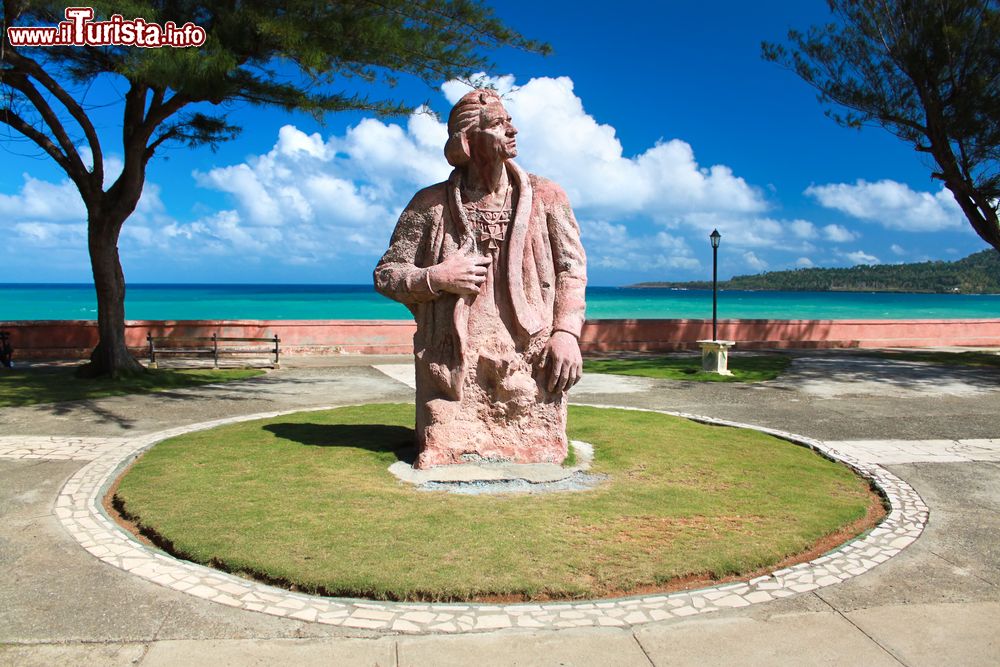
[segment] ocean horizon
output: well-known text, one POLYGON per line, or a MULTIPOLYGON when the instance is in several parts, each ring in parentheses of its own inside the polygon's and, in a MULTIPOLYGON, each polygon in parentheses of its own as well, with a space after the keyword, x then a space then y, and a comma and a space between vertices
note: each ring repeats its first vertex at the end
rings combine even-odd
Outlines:
MULTIPOLYGON (((407 308, 376 293, 370 285, 320 284, 136 284, 129 284, 126 291, 126 317, 131 320, 404 320, 412 318, 407 308)), ((1000 295, 937 294, 882 292, 821 292, 720 290, 718 297, 719 319, 835 320, 856 319, 988 319, 1000 317, 1000 295)), ((587 291, 587 319, 710 319, 712 315, 712 290, 588 286, 587 291)), ((98 317, 93 284, 37 284, 0 284, 0 321, 39 320, 94 320, 98 317)))

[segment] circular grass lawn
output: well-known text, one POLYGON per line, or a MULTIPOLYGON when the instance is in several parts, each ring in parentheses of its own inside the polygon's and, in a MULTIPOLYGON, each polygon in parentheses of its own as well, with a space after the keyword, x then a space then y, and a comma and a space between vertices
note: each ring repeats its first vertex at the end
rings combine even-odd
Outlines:
POLYGON ((570 406, 569 436, 595 445, 592 472, 610 476, 599 488, 587 492, 480 496, 421 491, 396 479, 387 469, 412 442, 413 405, 388 404, 339 408, 235 424, 181 436, 156 444, 120 479, 113 501, 141 530, 178 556, 299 590, 328 595, 400 600, 510 600, 608 597, 663 588, 684 581, 714 580, 757 572, 817 546, 817 542, 840 543, 872 524, 881 510, 865 479, 807 449, 756 431, 705 425, 656 413, 570 406))

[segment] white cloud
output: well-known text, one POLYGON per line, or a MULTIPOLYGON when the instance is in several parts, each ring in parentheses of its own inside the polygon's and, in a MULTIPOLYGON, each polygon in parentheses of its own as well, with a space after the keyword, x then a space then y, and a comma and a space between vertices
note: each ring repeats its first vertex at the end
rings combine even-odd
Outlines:
POLYGON ((808 187, 804 193, 812 196, 824 207, 838 210, 858 219, 874 222, 890 229, 918 232, 927 232, 964 226, 964 218, 951 193, 943 188, 936 194, 912 191, 907 185, 890 180, 884 180, 872 183, 859 179, 854 185, 842 183, 808 187))
POLYGON ((31 221, 27 222, 20 222, 13 224, 14 239, 7 242, 14 247, 22 245, 40 248, 56 248, 68 246, 75 246, 86 248, 87 236, 87 228, 85 223, 68 224, 47 222, 31 221))
MULTIPOLYGON (((446 179, 451 169, 443 157, 446 123, 422 109, 402 122, 391 123, 369 117, 336 134, 307 133, 292 125, 281 127, 270 150, 239 163, 214 165, 192 174, 199 186, 231 195, 229 210, 200 209, 197 220, 176 220, 167 213, 159 186, 149 182, 135 213, 122 231, 127 251, 190 262, 203 255, 238 258, 240 262, 264 258, 291 265, 322 267, 351 255, 352 267, 374 262, 386 246, 399 212, 418 189, 446 179)), ((531 79, 518 88, 511 76, 494 79, 519 129, 520 164, 530 171, 552 179, 566 188, 581 224, 592 267, 639 272, 662 271, 701 271, 711 255, 707 235, 716 227, 723 235, 721 253, 756 270, 764 267, 772 249, 797 256, 815 253, 818 239, 829 239, 834 227, 842 239, 852 240, 858 236, 839 226, 820 228, 806 219, 781 220, 768 215, 769 204, 764 194, 723 164, 701 165, 690 143, 669 137, 627 156, 615 128, 589 115, 568 77, 531 79)), ((0 212, 30 244, 58 244, 63 237, 43 224, 82 222, 86 215, 72 182, 48 183, 27 176, 19 193, 0 196, 0 212)), ((445 97, 452 103, 470 88, 455 81, 441 86, 445 97)), ((120 170, 120 160, 105 160, 109 176, 120 170)))
POLYGON ((890 249, 895 255, 900 256, 906 255, 907 251, 902 247, 897 244, 891 244, 890 249))
POLYGON ((77 222, 86 221, 87 215, 83 201, 75 184, 67 178, 58 183, 53 183, 37 179, 27 174, 23 174, 24 182, 19 193, 12 195, 0 194, 0 218, 7 220, 13 219, 55 222, 77 222))
MULTIPOLYGON (((501 92, 519 130, 519 164, 560 184, 567 192, 579 218, 595 221, 583 227, 593 265, 643 270, 700 266, 679 236, 667 232, 632 235, 624 225, 606 220, 652 219, 671 230, 681 226, 697 229, 723 219, 722 228, 733 229, 728 242, 737 247, 770 247, 789 231, 785 223, 754 215, 768 207, 762 195, 724 165, 701 166, 690 145, 677 139, 659 142, 634 157, 625 156, 613 126, 601 124, 587 113, 569 78, 536 78, 515 89, 513 76, 491 80, 501 92)), ((366 118, 339 135, 306 134, 291 124, 281 128, 272 151, 240 163, 193 174, 199 185, 231 194, 239 217, 229 235, 248 225, 281 229, 287 256, 302 262, 343 252, 376 257, 384 248, 399 212, 417 189, 446 179, 451 170, 443 155, 447 124, 421 109, 401 125, 366 118)), ((453 103, 470 89, 467 85, 452 81, 441 86, 445 97, 453 103)), ((796 220, 801 231, 812 224, 796 220)))
POLYGON ((700 262, 692 256, 691 250, 683 239, 661 231, 651 235, 633 236, 625 225, 611 223, 601 220, 582 220, 581 225, 581 235, 588 257, 588 266, 612 269, 624 269, 636 272, 660 271, 673 269, 694 270, 701 268, 700 262))
POLYGON ((799 257, 796 261, 796 266, 802 268, 810 268, 814 266, 814 262, 810 258, 806 257, 799 257))
MULTIPOLYGON (((627 157, 613 127, 599 122, 585 111, 582 101, 574 92, 572 79, 566 77, 533 79, 514 89, 512 77, 490 79, 504 95, 505 104, 518 129, 519 161, 529 170, 555 180, 565 188, 574 206, 584 211, 605 216, 637 213, 665 223, 675 215, 698 211, 757 212, 768 208, 763 196, 724 165, 703 166, 698 163, 691 145, 679 139, 658 142, 635 157, 627 157)), ((442 88, 452 104, 468 90, 468 86, 451 82, 442 88)))
POLYGON ((318 134, 308 135, 290 124, 282 127, 271 151, 239 164, 193 174, 199 185, 233 194, 239 216, 221 227, 218 221, 208 227, 217 238, 245 245, 250 240, 237 231, 251 225, 259 236, 266 227, 281 228, 284 242, 283 256, 302 264, 334 257, 340 252, 374 254, 386 244, 389 233, 408 197, 421 187, 446 178, 450 169, 443 157, 442 149, 446 135, 443 124, 422 111, 411 116, 406 127, 366 118, 340 136, 332 136, 325 140, 318 134))
POLYGON ((232 194, 240 205, 253 220, 264 224, 281 222, 281 217, 277 203, 258 178, 253 168, 246 163, 234 166, 214 169, 206 175, 195 171, 194 178, 202 187, 211 187, 232 194))
MULTIPOLYGON (((16 242, 32 247, 52 249, 58 248, 87 249, 87 210, 73 181, 65 178, 57 183, 41 180, 24 173, 21 189, 13 195, 0 194, 0 216, 13 231, 16 242)), ((154 228, 171 222, 160 196, 160 187, 154 183, 147 182, 135 211, 121 231, 122 240, 142 246, 156 245, 154 228)), ((121 160, 111 155, 104 161, 112 177, 121 171, 121 160)), ((89 160, 89 154, 84 150, 85 161, 89 160)))
POLYGON ((712 229, 717 229, 722 236, 720 248, 735 247, 739 249, 775 249, 787 252, 804 253, 812 252, 817 248, 802 235, 813 224, 802 220, 785 221, 767 217, 724 214, 712 212, 699 212, 686 215, 676 225, 703 232, 706 246, 708 242, 708 235, 712 229))
POLYGON ((756 271, 764 271, 768 266, 767 262, 761 259, 752 251, 743 252, 743 259, 745 264, 752 269, 756 271))
POLYGON ((881 263, 878 257, 859 250, 854 252, 844 253, 843 257, 847 259, 855 265, 863 264, 868 265, 881 263))
POLYGON ((788 224, 789 228, 797 238, 806 239, 814 239, 818 235, 815 227, 811 222, 804 220, 794 220, 788 224))
POLYGON ((830 224, 823 227, 823 236, 828 240, 837 243, 846 243, 857 239, 859 235, 840 225, 834 224, 830 224))

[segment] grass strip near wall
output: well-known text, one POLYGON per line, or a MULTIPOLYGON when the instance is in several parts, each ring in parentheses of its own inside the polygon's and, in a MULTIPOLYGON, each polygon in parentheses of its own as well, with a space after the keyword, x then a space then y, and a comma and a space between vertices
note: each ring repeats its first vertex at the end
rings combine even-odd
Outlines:
POLYGON ((703 372, 701 356, 679 356, 673 355, 651 356, 632 356, 617 358, 584 359, 584 371, 588 372, 640 376, 661 379, 698 381, 703 382, 757 382, 776 379, 787 368, 791 361, 790 357, 775 354, 765 355, 739 355, 729 354, 728 368, 734 375, 728 376, 703 372))
POLYGON ((105 378, 87 379, 74 377, 74 368, 26 368, 22 369, 0 369, 0 407, 15 407, 41 403, 49 403, 98 398, 110 396, 172 390, 257 377, 265 373, 258 369, 151 369, 147 373, 118 380, 105 378))
POLYGON ((755 431, 704 425, 655 413, 571 406, 569 436, 595 445, 593 472, 611 476, 599 489, 580 493, 474 496, 421 491, 396 479, 386 470, 412 442, 413 406, 392 404, 341 408, 231 425, 167 440, 150 449, 120 480, 114 503, 161 543, 182 557, 312 593, 400 600, 555 599, 620 595, 695 574, 717 578, 754 571, 777 563, 870 514, 872 496, 868 484, 847 469, 798 446, 755 431))
POLYGON ((928 363, 941 365, 994 368, 1000 369, 1000 353, 992 352, 967 351, 961 352, 934 351, 869 351, 859 352, 858 355, 896 361, 904 361, 928 363))

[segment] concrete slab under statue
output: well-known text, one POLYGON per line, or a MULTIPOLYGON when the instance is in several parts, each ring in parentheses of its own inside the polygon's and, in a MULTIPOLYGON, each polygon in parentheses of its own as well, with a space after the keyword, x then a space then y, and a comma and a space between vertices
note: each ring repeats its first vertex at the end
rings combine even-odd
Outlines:
POLYGON ((463 463, 419 469, 406 460, 399 460, 388 467, 389 472, 402 481, 426 491, 444 491, 457 494, 472 495, 585 491, 596 487, 607 479, 607 475, 588 473, 593 457, 593 444, 574 440, 569 443, 575 457, 574 465, 559 465, 552 463, 522 463, 488 462, 463 463))
POLYGON ((496 91, 480 89, 461 97, 449 115, 445 157, 454 168, 448 180, 418 191, 401 215, 387 250, 373 272, 376 291, 407 306, 415 318, 414 350, 416 374, 416 469, 474 463, 561 464, 569 451, 566 433, 567 392, 583 374, 579 339, 585 316, 586 260, 577 223, 565 192, 555 183, 524 171, 512 160, 517 154, 514 126, 496 91))
POLYGON ((699 340, 698 343, 702 352, 702 371, 728 376, 732 376, 732 372, 728 370, 728 350, 736 345, 736 341, 714 340, 699 340))

